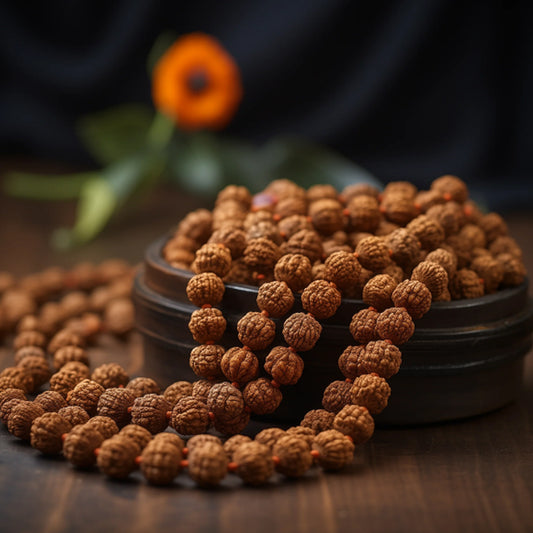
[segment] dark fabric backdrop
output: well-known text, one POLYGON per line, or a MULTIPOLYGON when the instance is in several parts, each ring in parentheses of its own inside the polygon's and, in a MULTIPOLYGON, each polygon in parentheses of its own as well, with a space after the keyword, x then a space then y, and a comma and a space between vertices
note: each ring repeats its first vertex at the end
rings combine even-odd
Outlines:
POLYGON ((531 35, 533 1, 404 0, 395 2, 322 0, 293 1, 289 0, 250 1, 240 0, 153 1, 145 0, 58 0, 36 1, 4 0, 0 4, 0 152, 24 153, 82 163, 91 161, 73 132, 77 116, 124 102, 150 101, 150 88, 145 65, 146 56, 157 36, 166 28, 181 33, 200 30, 215 35, 234 56, 242 72, 246 97, 227 133, 261 142, 278 133, 298 134, 329 145, 361 164, 382 180, 409 179, 422 187, 439 174, 456 173, 468 181, 478 199, 486 198, 492 208, 503 209, 513 204, 529 205, 533 200, 533 42, 531 35))

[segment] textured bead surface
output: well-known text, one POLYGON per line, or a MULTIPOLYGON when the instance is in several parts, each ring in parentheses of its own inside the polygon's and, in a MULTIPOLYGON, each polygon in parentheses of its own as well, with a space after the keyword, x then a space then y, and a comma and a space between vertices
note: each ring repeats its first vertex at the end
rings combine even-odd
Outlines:
POLYGON ((297 351, 306 351, 311 350, 319 339, 322 331, 322 327, 318 321, 309 314, 301 313, 294 313, 286 319, 283 326, 283 336, 288 345, 292 347, 297 351))
POLYGON ((430 291, 425 284, 420 281, 414 280, 405 280, 396 287, 392 294, 392 301, 395 306, 405 308, 413 319, 418 319, 428 312, 431 306, 432 296, 430 291))
POLYGON ((410 279, 419 281, 426 285, 433 297, 438 297, 448 285, 448 276, 446 270, 439 264, 427 261, 423 261, 414 268, 410 279))
POLYGON ((257 377, 259 366, 259 362, 257 357, 251 350, 238 347, 234 347, 227 350, 221 360, 220 366, 223 373, 227 380, 241 384, 246 383, 257 377))
POLYGON ((312 449, 319 452, 318 461, 319 465, 326 470, 337 470, 342 468, 351 463, 353 459, 354 449, 354 443, 342 433, 334 429, 330 429, 320 433, 313 439, 312 449))
POLYGON ((205 344, 209 341, 218 341, 222 336, 226 328, 226 321, 220 310, 216 308, 203 308, 195 311, 192 314, 188 326, 195 341, 201 344, 205 344))
POLYGON ((210 243, 202 246, 196 253, 195 259, 192 266, 193 271, 197 274, 205 272, 211 272, 221 278, 225 276, 229 271, 231 264, 231 254, 229 249, 225 246, 220 244, 210 243))
POLYGON ((242 392, 237 388, 228 382, 222 382, 214 385, 210 390, 207 399, 207 407, 211 413, 213 413, 216 419, 226 420, 233 419, 241 414, 244 408, 244 401, 242 392))
POLYGON ((147 394, 161 394, 161 389, 155 380, 145 377, 138 377, 129 381, 126 388, 134 393, 138 397, 143 396, 147 394))
POLYGON ((198 307, 202 307, 204 304, 217 305, 222 299, 225 289, 224 283, 219 276, 212 272, 203 272, 192 277, 187 284, 186 293, 189 300, 198 307))
POLYGON ((119 432, 119 428, 114 420, 107 416, 100 416, 98 415, 91 418, 84 426, 95 428, 105 439, 109 438, 119 432))
POLYGON ((247 266, 252 269, 260 272, 271 271, 281 255, 279 247, 269 239, 264 237, 255 239, 251 239, 248 243, 244 251, 244 260, 247 266))
POLYGON ((376 324, 376 331, 380 338, 384 340, 389 340, 396 345, 400 345, 408 341, 414 332, 414 324, 411 317, 405 308, 393 307, 382 312, 378 318, 376 324))
POLYGON ((126 386, 129 380, 129 376, 121 366, 115 363, 107 363, 101 365, 94 370, 91 376, 92 380, 100 384, 105 388, 109 388, 122 386, 126 386))
POLYGON ((227 472, 228 459, 222 445, 212 442, 205 442, 204 444, 194 447, 190 452, 188 458, 188 471, 189 475, 199 486, 206 487, 215 486, 226 476, 227 472))
POLYGON ((44 454, 49 455, 57 454, 62 451, 63 444, 62 435, 67 433, 71 430, 72 425, 58 413, 48 412, 34 419, 31 427, 30 438, 31 446, 44 454))
POLYGON ((309 284, 312 279, 312 264, 308 257, 300 254, 290 254, 290 253, 281 257, 277 262, 274 268, 274 275, 276 280, 285 282, 293 291, 297 292, 301 291, 309 284))
POLYGON ((310 449, 306 441, 296 436, 285 435, 276 442, 273 448, 273 455, 277 457, 278 461, 275 467, 278 472, 288 477, 300 477, 305 474, 312 464, 312 457, 310 453, 310 449))
POLYGON ((256 441, 264 444, 272 450, 275 444, 281 437, 285 435, 285 431, 280 428, 275 427, 271 427, 263 430, 258 433, 255 438, 256 441))
POLYGON ((237 325, 238 339, 246 346, 253 350, 262 350, 269 346, 273 341, 275 334, 275 324, 272 320, 265 316, 260 312, 248 312, 240 319, 237 325))
POLYGON ((132 392, 124 388, 107 388, 100 397, 97 406, 97 414, 100 416, 106 416, 114 420, 119 427, 121 427, 129 423, 131 418, 129 409, 133 404, 136 398, 132 392))
POLYGON ((153 434, 161 432, 167 427, 167 412, 171 410, 170 404, 165 400, 164 396, 156 394, 148 394, 137 398, 133 402, 131 413, 131 419, 132 423, 141 426, 153 434))
POLYGON ((269 316, 276 318, 285 315, 292 307, 294 303, 294 297, 292 292, 285 282, 275 281, 265 283, 258 289, 257 304, 260 310, 267 312, 269 316))
POLYGON ((67 395, 67 402, 71 405, 79 406, 89 413, 91 416, 95 414, 99 398, 104 391, 104 387, 95 381, 86 379, 78 383, 67 395))
POLYGON ((236 449, 233 455, 233 460, 237 465, 235 472, 246 484, 255 485, 260 485, 266 482, 272 475, 274 471, 274 465, 270 449, 266 445, 253 441, 243 443, 236 449))
POLYGON ((346 251, 338 251, 329 255, 325 262, 325 275, 327 280, 333 282, 341 291, 351 286, 356 284, 359 280, 361 273, 361 265, 354 254, 346 251))
POLYGON ((392 294, 398 284, 389 274, 380 274, 371 278, 365 285, 363 289, 363 301, 368 305, 380 311, 384 310, 392 305, 392 294))
POLYGON ((251 438, 245 435, 238 434, 231 437, 224 442, 223 446, 229 461, 233 461, 233 455, 237 448, 245 443, 253 442, 251 438))
POLYGON ((283 246, 283 252, 287 254, 300 254, 308 257, 311 263, 321 259, 323 252, 322 240, 316 231, 303 229, 293 234, 283 246))
POLYGON ((271 382, 264 378, 259 378, 247 384, 243 391, 244 403, 250 408, 253 413, 260 415, 268 414, 274 412, 282 401, 282 394, 280 390, 272 385, 271 382))
POLYGON ((120 430, 118 434, 126 437, 136 442, 141 450, 152 440, 152 436, 151 432, 144 428, 139 425, 133 423, 125 426, 120 430))
POLYGON ((94 452, 101 444, 104 440, 102 434, 90 425, 85 424, 83 425, 75 426, 67 435, 63 443, 63 455, 72 465, 83 468, 87 468, 95 464, 96 460, 96 456, 94 452))
POLYGON ((169 485, 179 473, 181 468, 182 453, 174 444, 160 440, 152 440, 144 449, 141 455, 141 459, 140 468, 143 475, 150 484, 157 485, 169 485))
POLYGON ((206 432, 210 425, 209 411, 206 404, 202 401, 189 395, 180 399, 173 408, 172 414, 170 422, 172 427, 179 433, 183 435, 192 435, 206 432))
POLYGON ((48 390, 43 392, 36 396, 34 402, 38 404, 42 407, 44 411, 49 412, 56 412, 67 405, 67 402, 63 396, 59 393, 55 391, 48 390))
POLYGON ((323 408, 328 411, 335 413, 339 412, 351 399, 350 392, 352 385, 351 383, 344 381, 337 380, 328 385, 324 391, 322 402, 323 408))
POLYGON ((424 249, 428 250, 432 250, 438 247, 444 241, 445 235, 444 230, 441 225, 437 221, 430 218, 425 215, 420 215, 407 224, 406 228, 417 237, 424 249))
POLYGON ((183 397, 190 396, 193 391, 193 386, 190 382, 186 381, 177 381, 168 386, 164 391, 163 395, 172 407, 183 397))
POLYGON ((40 405, 30 401, 21 401, 12 407, 7 423, 7 427, 10 433, 16 437, 23 440, 29 440, 30 438, 31 427, 34 420, 44 414, 44 410, 40 405))
POLYGON ((365 344, 370 341, 376 339, 377 335, 375 329, 377 319, 380 313, 374 309, 363 309, 354 314, 350 323, 349 329, 355 341, 361 344, 365 344))
POLYGON ((341 303, 341 294, 334 283, 323 280, 316 280, 309 284, 301 294, 302 307, 318 319, 321 320, 328 318, 334 315, 341 303))
POLYGON ((316 409, 307 412, 300 424, 301 426, 310 428, 316 433, 327 430, 332 428, 334 419, 335 419, 335 414, 331 412, 324 409, 316 409))
POLYGON ((369 440, 373 434, 375 425, 372 417, 366 407, 358 405, 347 405, 336 414, 332 424, 333 428, 352 438, 354 444, 361 444, 369 440))
POLYGON ((217 378, 221 376, 221 362, 225 352, 222 346, 214 344, 206 344, 195 347, 191 352, 189 360, 189 364, 194 373, 198 376, 205 379, 213 378, 217 378))
POLYGON ((292 385, 298 382, 304 370, 304 364, 303 359, 289 348, 282 346, 275 346, 269 353, 265 360, 264 368, 279 385, 292 385))
POLYGON ((87 353, 84 349, 78 346, 71 345, 67 345, 60 348, 54 353, 53 360, 53 365, 56 370, 58 370, 62 367, 68 362, 77 361, 89 366, 89 361, 87 353))
POLYGON ((141 450, 136 442, 129 438, 118 434, 106 440, 101 444, 97 458, 97 465, 101 472, 107 476, 116 479, 124 479, 137 468, 135 459, 141 450))
POLYGON ((368 374, 364 374, 355 379, 350 391, 350 396, 352 404, 366 407, 371 414, 379 414, 387 405, 391 390, 385 379, 376 375, 368 374))
POLYGON ((90 418, 88 413, 85 410, 78 406, 73 405, 69 405, 59 409, 58 414, 62 417, 69 422, 72 427, 88 422, 90 418))

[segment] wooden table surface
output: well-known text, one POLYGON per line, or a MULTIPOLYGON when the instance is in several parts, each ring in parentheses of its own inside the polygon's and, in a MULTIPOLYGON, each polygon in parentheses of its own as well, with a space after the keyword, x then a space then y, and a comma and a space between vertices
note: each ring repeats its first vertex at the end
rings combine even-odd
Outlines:
MULTIPOLYGON (((358 449, 353 466, 340 473, 330 475, 314 469, 302 480, 288 481, 278 478, 263 488, 246 488, 232 475, 217 490, 200 490, 182 476, 176 484, 168 488, 156 488, 146 485, 136 473, 128 482, 107 481, 100 473, 74 470, 62 458, 46 458, 11 436, 5 428, 0 429, 0 532, 127 531, 191 531, 322 532, 354 531, 375 532, 533 532, 533 357, 527 356, 524 387, 515 403, 493 413, 457 422, 419 427, 379 428, 370 442, 358 449)), ((52 227, 72 223, 73 205, 66 203, 43 204, 0 197, 0 269, 23 275, 54 264, 69 266, 80 260, 98 261, 115 255, 138 263, 147 244, 174 225, 184 213, 202 202, 167 189, 150 198, 145 204, 119 218, 93 244, 69 253, 56 252, 47 244, 52 227)), ((112 360, 121 362, 132 375, 140 368, 143 355, 138 336, 125 345, 104 337, 103 346, 91 351, 96 363, 112 360)), ((506 214, 510 229, 523 248, 529 272, 533 272, 532 213, 506 214)), ((0 349, 0 369, 12 363, 12 352, 7 346, 0 349)))

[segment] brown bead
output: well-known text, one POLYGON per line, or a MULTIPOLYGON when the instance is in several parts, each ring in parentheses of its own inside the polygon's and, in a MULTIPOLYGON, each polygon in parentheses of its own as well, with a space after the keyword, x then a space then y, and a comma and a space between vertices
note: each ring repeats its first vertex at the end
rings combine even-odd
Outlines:
MULTIPOLYGON (((245 435, 238 434, 231 437, 224 442, 223 447, 225 451, 229 462, 233 461, 233 455, 237 448, 243 444, 247 443, 252 442, 251 438, 245 435)), ((270 452, 269 448, 266 449, 270 452)))
POLYGON ((175 447, 181 452, 185 448, 185 443, 183 439, 174 433, 167 432, 163 432, 153 436, 153 441, 162 442, 166 442, 164 443, 170 444, 175 447))
POLYGON ((272 475, 274 471, 274 465, 270 449, 262 443, 251 441, 253 442, 242 443, 236 450, 234 454, 234 461, 237 465, 235 472, 246 484, 253 485, 260 485, 265 483, 272 475))
POLYGON ((16 437, 23 440, 29 440, 30 438, 31 427, 34 419, 44 414, 44 411, 41 406, 37 403, 29 401, 21 401, 12 407, 7 423, 7 427, 10 433, 16 437))
POLYGON ((261 209, 257 210, 253 210, 248 213, 245 218, 243 225, 244 230, 247 231, 251 227, 259 223, 264 222, 273 223, 274 219, 271 211, 266 209, 261 209))
POLYGON ((275 322, 260 312, 249 312, 239 320, 237 325, 238 339, 246 346, 253 350, 262 350, 269 346, 273 341, 275 334, 275 322))
POLYGON ((507 225, 503 219, 499 214, 495 213, 490 213, 483 216, 479 222, 479 225, 485 233, 487 240, 489 244, 491 243, 498 237, 507 235, 508 231, 507 225))
POLYGON ((203 272, 192 277, 189 281, 186 288, 187 296, 194 305, 201 307, 206 304, 211 305, 217 305, 222 299, 225 288, 224 284, 220 277, 212 272, 203 272))
POLYGON ((306 351, 311 350, 319 339, 322 331, 322 327, 318 321, 311 315, 303 313, 294 313, 285 320, 283 328, 283 336, 288 345, 297 351, 306 351))
POLYGON ((272 427, 263 430, 256 435, 255 441, 259 442, 267 446, 271 451, 275 444, 281 437, 285 435, 285 431, 280 428, 276 427, 272 427))
POLYGON ((280 438, 273 447, 273 454, 277 459, 275 469, 280 473, 288 477, 298 477, 303 476, 312 465, 313 460, 310 453, 310 449, 306 441, 296 436, 287 435, 280 438))
POLYGON ((269 414, 275 411, 278 407, 282 400, 282 394, 280 390, 271 384, 271 382, 264 378, 259 378, 246 385, 243 391, 243 396, 245 404, 248 406, 253 413, 258 415, 269 414))
POLYGON ((352 462, 355 448, 353 442, 342 433, 334 429, 330 429, 320 433, 313 439, 312 449, 318 451, 318 462, 320 466, 326 470, 337 470, 346 466, 352 462))
POLYGON ((222 346, 213 344, 206 344, 195 347, 191 352, 189 360, 189 364, 194 373, 201 378, 211 379, 220 377, 222 373, 221 368, 221 361, 224 354, 224 349, 222 346))
POLYGON ((335 414, 324 409, 315 409, 307 412, 300 424, 301 426, 310 428, 316 433, 327 430, 332 428, 333 421, 335 417, 335 414))
POLYGON ((196 252, 196 256, 192 268, 195 273, 198 274, 206 272, 211 272, 220 277, 224 277, 229 271, 231 264, 231 254, 229 249, 225 246, 220 244, 211 243, 209 244, 205 244, 196 252))
POLYGON ((195 311, 192 314, 188 326, 195 341, 201 344, 205 344, 209 341, 218 341, 224 333, 226 326, 226 320, 219 309, 210 307, 206 307, 195 311))
POLYGON ((46 354, 43 349, 36 346, 28 346, 21 348, 15 352, 14 361, 18 366, 24 358, 29 357, 39 357, 46 360, 46 354))
POLYGON ((301 294, 302 307, 309 313, 321 320, 328 318, 334 315, 341 303, 342 299, 341 294, 334 283, 323 280, 316 280, 309 284, 301 294))
POLYGON ((345 187, 340 195, 341 198, 347 203, 354 197, 363 195, 366 196, 372 196, 377 199, 380 193, 378 189, 371 185, 367 183, 362 182, 349 185, 345 187))
POLYGON ((186 381, 177 381, 167 387, 164 392, 163 396, 172 407, 182 398, 191 395, 193 391, 193 386, 190 382, 186 381))
POLYGON ((298 232, 302 230, 312 231, 313 227, 308 217, 303 215, 292 215, 279 221, 278 225, 278 229, 280 234, 283 238, 288 239, 293 235, 298 232))
MULTIPOLYGON (((7 388, 0 391, 0 416, 3 422, 2 408, 5 403, 13 399, 18 399, 23 401, 27 400, 26 396, 23 390, 16 388, 7 388)), ((7 422, 7 415, 5 422, 7 422)))
POLYGON ((72 373, 76 375, 80 381, 86 379, 90 377, 90 371, 88 367, 84 364, 78 361, 69 361, 63 366, 58 373, 72 373))
POLYGON ((67 363, 73 361, 77 361, 89 366, 89 359, 86 350, 78 346, 71 345, 67 345, 60 348, 54 353, 53 360, 54 369, 58 370, 62 367, 67 363))
POLYGON ((414 185, 409 182, 405 181, 394 181, 388 183, 383 191, 382 195, 385 196, 392 195, 396 195, 401 196, 407 198, 412 198, 416 197, 417 189, 414 185))
POLYGON ((306 195, 307 199, 310 204, 316 201, 328 198, 329 199, 337 199, 338 195, 337 191, 333 185, 327 184, 318 184, 312 186, 307 189, 306 195))
POLYGON ((241 432, 245 429, 248 424, 250 420, 250 413, 245 407, 242 412, 232 418, 215 418, 214 423, 214 429, 224 435, 233 435, 237 434, 241 432))
POLYGON ((107 416, 94 416, 84 425, 89 426, 95 429, 106 439, 110 438, 119 432, 119 428, 114 420, 107 416))
POLYGON ((343 229, 345 222, 341 204, 336 199, 330 198, 324 198, 313 202, 309 207, 309 215, 315 230, 324 235, 330 235, 335 232, 343 229))
MULTIPOLYGON (((3 403, 0 409, 0 417, 3 423, 7 426, 10 415, 15 406, 22 402, 26 400, 24 394, 24 398, 15 397, 6 399, 3 403)), ((4 389, 7 390, 13 390, 13 389, 4 389)), ((21 389, 14 389, 19 391, 21 389)))
POLYGON ((22 331, 14 338, 13 343, 13 347, 15 351, 19 350, 24 347, 29 346, 36 346, 40 348, 44 348, 46 344, 46 338, 41 332, 37 331, 22 331))
POLYGON ((115 363, 109 363, 101 365, 94 370, 91 376, 91 379, 106 388, 113 388, 121 386, 126 386, 129 381, 129 376, 121 366, 115 363))
POLYGON ((214 435, 210 434, 200 434, 192 437, 188 439, 187 444, 187 448, 190 452, 195 446, 200 446, 207 442, 222 445, 222 442, 220 438, 214 435))
POLYGON ((418 319, 428 312, 431 306, 432 298, 431 293, 425 284, 420 281, 414 280, 405 280, 397 286, 392 295, 392 301, 396 307, 404 307, 413 319, 418 319))
POLYGON ((451 249, 449 250, 442 248, 438 248, 428 253, 426 257, 425 256, 425 261, 436 263, 442 266, 446 270, 449 280, 456 271, 457 267, 457 256, 451 249))
POLYGON ((118 434, 104 441, 99 448, 97 459, 97 464, 100 471, 108 477, 116 479, 124 479, 138 467, 135 460, 141 451, 137 443, 129 438, 118 434))
POLYGON ((256 278, 254 278, 254 273, 244 262, 242 257, 238 259, 233 261, 229 273, 222 279, 226 283, 237 283, 251 285, 256 285, 256 278))
POLYGON ((335 413, 339 412, 350 400, 350 392, 352 385, 350 382, 337 380, 329 384, 324 391, 322 401, 322 405, 325 410, 335 413))
POLYGON ((464 213, 462 208, 457 202, 448 202, 444 204, 433 206, 427 210, 426 215, 428 218, 433 219, 439 223, 447 236, 457 234, 465 222, 464 213))
POLYGON ((53 455, 61 452, 63 445, 63 441, 62 436, 67 433, 72 429, 72 425, 58 413, 48 412, 34 419, 30 431, 30 441, 32 447, 47 455, 53 455))
POLYGON ((390 252, 384 240, 381 237, 371 236, 362 240, 358 243, 355 251, 359 262, 363 267, 373 271, 377 271, 386 267, 390 262, 390 252))
POLYGON ((352 379, 359 375, 366 373, 364 365, 364 354, 365 346, 347 346, 338 359, 338 366, 344 376, 349 379, 352 379))
POLYGON ((90 262, 80 262, 73 267, 66 275, 65 283, 68 288, 79 290, 90 290, 96 286, 98 282, 98 272, 96 266, 90 262))
POLYGON ((192 391, 191 395, 196 398, 199 399, 205 403, 210 390, 214 383, 209 380, 196 380, 192 386, 192 391))
POLYGON ((362 444, 370 439, 374 432, 375 423, 367 408, 359 405, 347 405, 336 414, 332 424, 333 428, 350 437, 355 445, 362 444))
POLYGON ((427 286, 433 297, 437 297, 448 285, 448 275, 445 269, 437 263, 427 261, 423 261, 416 266, 413 270, 411 277, 412 280, 420 281, 427 286))
POLYGON ((281 255, 278 245, 266 237, 259 237, 261 238, 252 239, 248 242, 243 255, 245 264, 250 268, 259 272, 266 272, 271 271, 281 255))
POLYGON ((63 329, 56 333, 49 343, 47 350, 53 356, 57 350, 62 347, 70 345, 84 348, 84 342, 82 338, 78 335, 67 329, 63 329))
POLYGON ((515 256, 508 253, 497 254, 496 258, 503 270, 502 286, 517 286, 524 282, 526 271, 523 261, 515 256))
POLYGON ((104 438, 98 430, 88 424, 75 426, 67 435, 63 443, 63 454, 68 461, 75 466, 83 468, 88 468, 95 464, 96 460, 95 450, 102 444, 104 438))
POLYGON ((118 434, 124 437, 126 437, 136 442, 140 450, 144 449, 152 440, 152 433, 147 429, 139 425, 133 423, 125 426, 120 430, 118 434))
POLYGON ((242 384, 246 383, 257 377, 259 366, 259 362, 257 357, 251 350, 238 347, 233 347, 226 351, 222 358, 220 365, 223 373, 228 381, 242 384))
POLYGON ((106 284, 118 279, 131 275, 133 268, 124 260, 116 258, 113 258, 102 261, 97 267, 97 275, 100 282, 106 284))
POLYGON ((184 235, 195 241, 199 244, 202 244, 207 241, 211 233, 212 225, 212 213, 206 209, 197 209, 187 214, 178 225, 176 234, 184 235))
POLYGON ((137 397, 143 396, 147 394, 161 394, 161 389, 157 382, 150 378, 142 377, 138 377, 129 381, 126 387, 127 389, 132 391, 135 395, 137 397))
POLYGON ((397 286, 397 282, 389 274, 378 274, 370 279, 364 286, 362 295, 364 303, 380 311, 384 310, 392 305, 392 294, 397 286))
POLYGON ((117 426, 121 427, 129 423, 131 418, 129 409, 133 404, 136 398, 132 392, 124 388, 113 387, 105 390, 99 398, 97 408, 97 414, 100 416, 106 416, 112 419, 116 422, 117 426))
POLYGON ((56 333, 59 328, 63 318, 61 312, 60 305, 56 302, 50 301, 42 305, 39 315, 39 328, 45 335, 50 336, 56 333))
POLYGON ((382 217, 381 213, 379 209, 379 205, 376 197, 372 195, 356 195, 347 203, 346 212, 349 219, 349 224, 352 231, 361 232, 367 232, 371 233, 376 230, 382 217))
POLYGON ((90 309, 89 298, 83 291, 74 291, 65 295, 59 302, 62 314, 64 319, 80 315, 90 309))
POLYGON ((468 190, 466 184, 458 177, 451 175, 444 175, 432 181, 431 189, 438 192, 448 200, 453 200, 460 203, 464 203, 468 198, 468 190))
POLYGON ((262 221, 257 223, 253 225, 247 230, 246 235, 246 241, 261 238, 266 238, 270 240, 279 246, 282 243, 283 239, 279 232, 278 226, 273 222, 262 221))
POLYGON ((298 382, 303 372, 304 366, 304 361, 300 356, 289 348, 282 346, 275 346, 266 357, 264 367, 266 372, 270 374, 275 381, 280 385, 293 385, 298 382))
POLYGON ((426 215, 419 215, 406 226, 406 229, 416 236, 425 250, 432 250, 439 247, 443 243, 445 236, 444 230, 438 221, 430 218, 426 215))
POLYGON ((17 366, 23 369, 26 373, 30 375, 33 380, 33 391, 37 390, 50 379, 51 373, 47 360, 39 356, 27 356, 20 361, 17 366))
POLYGON ((143 396, 135 398, 131 411, 131 420, 133 424, 136 424, 148 430, 153 434, 164 431, 168 424, 167 419, 167 412, 171 410, 171 406, 162 395, 152 394, 148 394, 143 396))
POLYGON ((234 260, 242 256, 243 253, 246 246, 246 234, 243 230, 234 227, 226 226, 214 231, 208 241, 208 243, 222 244, 229 249, 232 259, 234 260))
POLYGON ((307 210, 307 201, 305 196, 298 196, 296 197, 290 196, 288 197, 282 198, 275 204, 274 209, 274 213, 275 217, 283 218, 294 215, 302 215, 306 214, 307 210))
POLYGON ((16 367, 8 367, 0 372, 0 379, 5 378, 8 380, 2 388, 19 388, 27 392, 33 392, 35 384, 33 379, 28 370, 18 366, 16 367))
POLYGON ((421 244, 417 237, 407 229, 403 228, 398 228, 386 236, 385 241, 385 245, 391 252, 391 259, 404 268, 408 268, 416 262, 419 256, 421 244))
POLYGON ((106 306, 103 316, 105 328, 111 333, 118 336, 124 336, 135 328, 135 315, 133 303, 130 298, 118 298, 113 300, 106 306))
POLYGON ((179 473, 181 469, 182 454, 180 449, 170 443, 159 440, 152 440, 144 449, 141 455, 141 459, 140 468, 143 475, 150 484, 157 485, 169 485, 179 473))
POLYGON ((60 409, 57 413, 67 421, 69 422, 72 427, 83 424, 87 423, 89 420, 89 414, 85 410, 78 406, 73 405, 69 405, 60 409))
POLYGON ((451 295, 454 300, 463 299, 469 299, 481 297, 484 293, 484 284, 475 271, 465 268, 457 271, 452 277, 449 284, 449 287, 451 295))
POLYGON ((312 279, 312 266, 310 260, 306 256, 298 254, 286 254, 279 259, 274 268, 274 275, 277 281, 284 281, 293 291, 298 292, 304 289, 309 284, 312 279))
POLYGON ((183 435, 192 435, 205 433, 210 425, 209 411, 206 404, 199 399, 189 396, 187 396, 180 399, 175 405, 173 409, 170 424, 177 432, 183 435))
POLYGON ((96 412, 98 402, 100 397, 105 390, 104 387, 95 381, 87 379, 85 379, 76 384, 76 385, 67 395, 67 400, 70 405, 82 407, 92 417, 96 412))
POLYGON ((418 206, 419 210, 424 214, 428 209, 434 205, 441 204, 447 201, 443 198, 442 194, 435 190, 430 190, 428 191, 419 191, 414 200, 415 206, 418 206))
POLYGON ((225 420, 232 419, 241 414, 244 408, 244 404, 243 395, 240 390, 228 382, 221 382, 212 386, 207 397, 207 406, 209 410, 215 417, 215 419, 220 419, 225 420))
POLYGON ((488 255, 489 256, 479 257, 473 260, 470 266, 470 268, 478 274, 481 279, 483 279, 485 290, 485 294, 490 294, 496 292, 503 279, 504 273, 503 267, 498 260, 488 255))
POLYGON ((380 205, 380 210, 389 221, 399 225, 404 226, 417 216, 418 210, 414 202, 414 197, 409 197, 399 194, 392 193, 390 194, 384 195, 380 205))
POLYGON ((55 391, 49 390, 43 392, 36 397, 34 401, 42 407, 45 412, 57 412, 62 408, 67 406, 67 403, 64 397, 59 393, 55 391))
POLYGON ((297 254, 307 256, 312 265, 316 261, 322 258, 323 252, 322 240, 316 231, 312 230, 300 230, 291 236, 285 244, 282 247, 284 254, 297 254))
POLYGON ((396 345, 400 345, 406 342, 411 337, 414 332, 414 324, 412 319, 406 309, 397 307, 392 307, 382 312, 378 318, 376 324, 376 332, 381 339, 385 340, 389 340, 396 345))
POLYGON ((270 316, 276 318, 285 315, 292 307, 294 303, 294 297, 292 292, 285 282, 275 281, 265 283, 258 289, 257 302, 259 309, 266 312, 270 316))
POLYGON ((387 379, 393 376, 399 371, 402 359, 401 352, 395 345, 383 340, 369 342, 362 353, 362 358, 361 365, 364 369, 364 373, 375 373, 387 379))
POLYGON ((34 314, 36 309, 36 303, 34 299, 27 291, 14 287, 6 290, 2 295, 0 301, 0 305, 3 309, 4 316, 3 318, 8 328, 11 329, 25 316, 34 314))
POLYGON ((188 456, 188 472, 190 477, 201 487, 211 487, 217 485, 227 474, 228 459, 221 444, 210 442, 206 442, 201 445, 196 446, 191 450, 188 456))
POLYGON ((365 344, 372 340, 376 340, 377 336, 375 330, 376 322, 379 315, 379 312, 374 309, 367 308, 369 309, 363 309, 354 314, 350 323, 349 329, 355 341, 361 344, 365 344))
POLYGON ((489 247, 490 253, 494 256, 501 254, 509 254, 521 260, 523 255, 522 251, 519 245, 516 240, 509 236, 499 236, 494 239, 491 243, 489 247))
POLYGON ((234 185, 228 185, 221 190, 217 195, 216 206, 228 201, 233 201, 237 202, 242 205, 244 209, 249 209, 251 205, 252 199, 252 195, 246 187, 234 185))
POLYGON ((357 405, 366 407, 371 414, 378 414, 386 407, 391 391, 390 387, 383 377, 371 374, 365 374, 356 378, 350 390, 350 395, 351 403, 357 405))
POLYGON ((459 236, 469 242, 472 248, 485 248, 486 244, 486 237, 484 232, 478 225, 472 224, 465 224, 459 232, 459 236))

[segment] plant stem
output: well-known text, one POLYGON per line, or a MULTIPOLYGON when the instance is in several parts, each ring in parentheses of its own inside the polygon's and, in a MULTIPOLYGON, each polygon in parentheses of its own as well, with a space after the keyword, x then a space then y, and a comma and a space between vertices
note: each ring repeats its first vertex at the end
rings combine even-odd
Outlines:
POLYGON ((157 111, 151 124, 147 134, 147 140, 149 145, 153 147, 162 149, 166 147, 170 141, 174 132, 175 122, 170 118, 162 113, 157 111))

